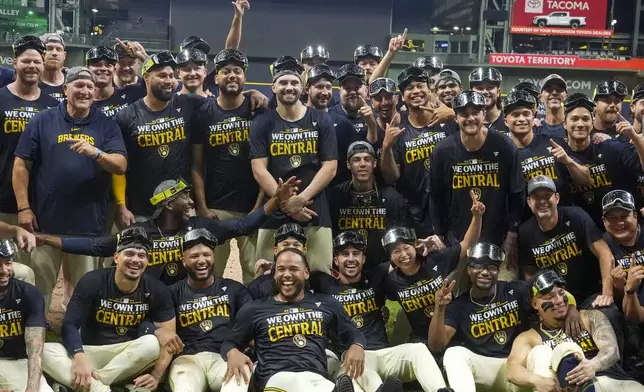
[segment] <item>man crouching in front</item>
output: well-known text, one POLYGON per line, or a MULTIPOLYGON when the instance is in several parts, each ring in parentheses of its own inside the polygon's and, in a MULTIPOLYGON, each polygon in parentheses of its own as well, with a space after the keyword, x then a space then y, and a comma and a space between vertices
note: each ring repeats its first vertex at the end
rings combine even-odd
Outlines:
POLYGON ((44 371, 59 384, 77 391, 108 392, 122 385, 127 391, 155 390, 173 354, 181 351, 182 345, 175 332, 175 316, 170 291, 160 282, 143 274, 148 264, 148 252, 152 245, 146 233, 138 227, 122 230, 119 235, 114 260, 117 267, 91 271, 81 278, 67 307, 62 326, 62 344, 46 343, 44 350, 44 371))

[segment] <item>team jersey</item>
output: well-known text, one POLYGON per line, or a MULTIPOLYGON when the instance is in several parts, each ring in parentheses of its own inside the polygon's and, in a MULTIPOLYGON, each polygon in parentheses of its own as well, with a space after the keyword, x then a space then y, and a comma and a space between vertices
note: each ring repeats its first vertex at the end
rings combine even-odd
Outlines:
POLYGON ((472 298, 470 292, 466 292, 458 297, 445 308, 445 325, 455 328, 454 340, 478 355, 487 357, 504 358, 508 357, 511 350, 514 339, 529 326, 529 317, 531 310, 530 302, 531 296, 528 283, 523 281, 512 282, 498 281, 493 296, 477 298, 472 298))
POLYGON ((104 115, 111 118, 115 118, 118 112, 132 104, 145 96, 145 89, 138 84, 133 85, 128 85, 121 88, 115 88, 114 93, 109 98, 100 101, 96 100, 94 101, 93 106, 97 107, 104 115))
POLYGON ((352 230, 361 234, 367 242, 367 247, 365 251, 366 261, 364 268, 366 270, 383 262, 389 261, 389 256, 382 246, 381 239, 387 229, 396 226, 408 227, 408 216, 404 198, 394 188, 376 183, 372 191, 365 193, 356 193, 351 184, 350 180, 329 189, 329 205, 333 227, 333 236, 337 235, 344 231, 352 230))
POLYGON ((391 301, 396 301, 400 304, 408 319, 412 330, 412 341, 426 342, 430 321, 434 314, 436 292, 441 286, 446 277, 457 267, 460 258, 461 246, 458 244, 451 247, 445 248, 430 255, 423 260, 417 273, 411 276, 405 275, 397 268, 385 278, 384 283, 386 295, 391 301))
POLYGON ((26 328, 32 327, 45 328, 46 324, 43 294, 33 285, 11 278, 9 281, 6 292, 0 299, 0 358, 5 359, 23 359, 27 358, 25 335, 26 328))
POLYGON ((250 298, 246 289, 242 284, 233 280, 217 277, 212 285, 204 288, 195 288, 190 285, 187 278, 169 287, 177 316, 176 324, 177 328, 177 333, 185 345, 180 355, 192 355, 202 352, 208 352, 219 353, 224 340, 228 333, 238 311, 250 298))
POLYGON ((41 81, 39 83, 39 87, 41 90, 41 92, 58 102, 62 102, 65 98, 64 90, 63 88, 63 84, 57 86, 53 86, 45 83, 41 81))
POLYGON ((357 327, 364 335, 366 342, 366 350, 376 350, 388 347, 388 339, 381 309, 385 304, 385 296, 382 284, 389 271, 389 263, 382 263, 363 274, 359 282, 352 284, 346 284, 324 272, 313 272, 310 277, 311 288, 318 293, 331 295, 343 305, 345 311, 357 327))
POLYGON ((602 235, 604 239, 610 248, 615 260, 616 264, 627 272, 632 267, 639 265, 644 265, 644 233, 642 233, 640 225, 638 226, 636 243, 632 246, 621 245, 607 232, 602 235))
POLYGON ((22 134, 26 128, 27 124, 32 117, 39 112, 49 108, 57 106, 58 102, 41 91, 39 98, 32 101, 25 100, 13 94, 6 86, 0 89, 0 123, 2 127, 2 132, 0 132, 0 160, 3 164, 0 167, 0 213, 14 214, 17 213, 16 201, 12 185, 12 172, 14 160, 14 153, 22 134))
POLYGON ((172 320, 175 316, 174 308, 171 295, 167 288, 159 281, 144 275, 140 279, 138 287, 131 293, 123 293, 117 286, 115 282, 115 268, 104 268, 88 272, 83 276, 77 285, 67 307, 63 322, 62 335, 62 343, 71 355, 81 351, 83 345, 102 346, 136 340, 140 335, 139 327, 145 319, 155 322, 166 322, 172 320))
POLYGON ((583 300, 600 289, 599 262, 591 250, 593 243, 602 239, 602 234, 585 211, 575 206, 565 207, 558 207, 558 220, 556 225, 553 229, 546 232, 542 231, 534 216, 520 226, 518 238, 520 269, 528 266, 536 271, 544 269, 555 269, 567 282, 567 290, 577 298, 583 300))
POLYGON ((325 351, 329 339, 338 337, 344 346, 358 344, 364 347, 366 339, 347 315, 339 302, 331 296, 306 293, 302 301, 289 303, 278 301, 272 297, 250 302, 244 305, 236 316, 234 325, 221 350, 222 357, 227 361, 227 354, 233 347, 241 351, 254 339, 257 362, 254 373, 255 382, 260 391, 264 386, 271 376, 281 371, 298 372, 315 372, 327 378, 327 356, 325 351))

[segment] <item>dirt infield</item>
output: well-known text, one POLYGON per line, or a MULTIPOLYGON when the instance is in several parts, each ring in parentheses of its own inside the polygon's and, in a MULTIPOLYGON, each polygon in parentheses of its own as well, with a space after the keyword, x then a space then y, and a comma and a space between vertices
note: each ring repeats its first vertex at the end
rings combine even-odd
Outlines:
MULTIPOLYGON (((60 331, 62 320, 64 313, 61 303, 63 295, 62 273, 60 273, 56 287, 53 293, 51 305, 47 318, 49 322, 56 332, 60 331)), ((224 273, 224 277, 233 279, 241 282, 242 275, 240 262, 239 261, 239 253, 234 238, 231 242, 231 252, 228 260, 226 269, 224 273)))

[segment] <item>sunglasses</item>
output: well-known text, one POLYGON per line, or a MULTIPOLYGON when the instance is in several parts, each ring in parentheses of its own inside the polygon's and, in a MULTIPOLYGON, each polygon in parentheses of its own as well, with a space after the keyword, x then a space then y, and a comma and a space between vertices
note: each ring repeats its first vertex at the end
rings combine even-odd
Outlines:
POLYGON ((192 230, 186 233, 183 239, 182 246, 182 250, 187 249, 198 244, 203 244, 213 249, 218 245, 218 241, 216 237, 206 229, 201 228, 192 230))
POLYGON ((369 92, 370 96, 375 96, 381 92, 385 92, 391 94, 395 94, 397 87, 396 82, 391 79, 382 77, 376 79, 370 83, 369 88, 369 92))
POLYGON ((119 58, 117 52, 113 49, 108 47, 102 46, 96 46, 98 47, 91 48, 86 54, 85 58, 88 65, 91 62, 102 60, 106 60, 110 62, 114 63, 118 62, 119 58))
POLYGON ((145 62, 142 67, 142 74, 145 74, 155 67, 162 66, 171 66, 172 68, 176 68, 177 64, 176 60, 172 54, 168 51, 163 51, 154 54, 148 58, 145 62))
POLYGON ((176 57, 176 63, 179 65, 184 65, 191 61, 197 64, 205 65, 208 60, 207 55, 203 52, 199 50, 195 49, 185 49, 179 53, 176 57))

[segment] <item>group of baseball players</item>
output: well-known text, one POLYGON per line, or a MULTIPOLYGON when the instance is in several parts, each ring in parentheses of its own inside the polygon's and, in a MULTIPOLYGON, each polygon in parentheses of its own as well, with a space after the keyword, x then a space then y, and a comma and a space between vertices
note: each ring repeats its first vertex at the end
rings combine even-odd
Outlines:
POLYGON ((165 51, 149 55, 140 43, 117 40, 115 47, 97 46, 87 52, 84 65, 64 69, 65 41, 57 34, 21 37, 13 45, 15 70, 0 89, 0 238, 0 293, 0 391, 65 392, 152 391, 163 388, 176 392, 235 391, 299 392, 594 391, 644 391, 644 288, 644 237, 639 223, 644 205, 644 83, 630 90, 617 79, 601 82, 592 96, 568 91, 566 80, 553 73, 537 85, 522 82, 502 97, 502 72, 489 66, 473 70, 466 81, 434 57, 420 57, 393 80, 385 75, 407 40, 406 32, 391 39, 386 53, 373 44, 357 47, 354 62, 332 71, 324 46, 308 46, 299 57, 281 56, 271 66, 273 98, 245 88, 248 59, 239 49, 246 0, 236 0, 226 48, 209 58, 211 48, 201 37, 186 37, 177 56, 165 51), (46 340, 47 314, 60 270, 70 288, 59 342, 46 340), (230 239, 236 239, 242 273, 241 282, 222 277, 231 251, 230 239), (623 101, 630 96, 631 119, 621 116, 623 101), (332 92, 339 85, 339 103, 332 92))

